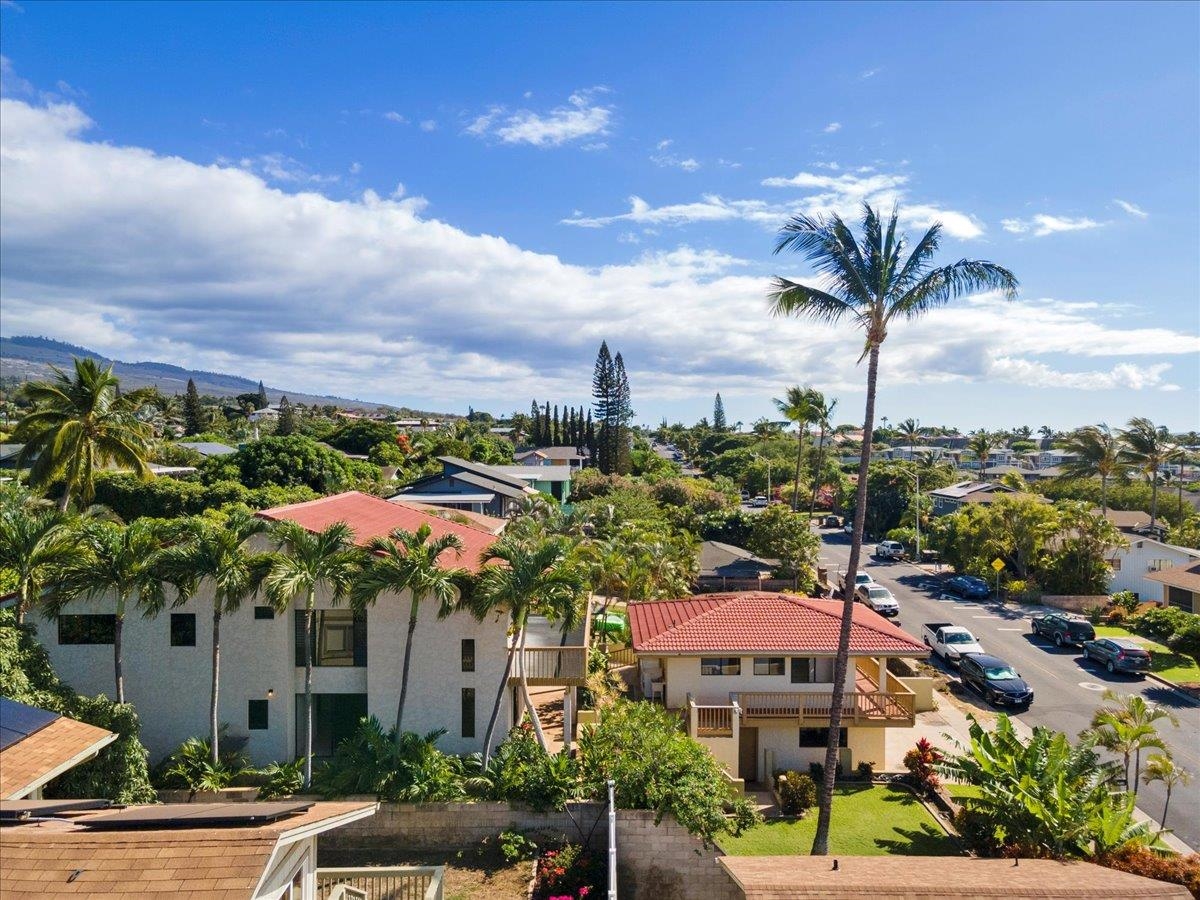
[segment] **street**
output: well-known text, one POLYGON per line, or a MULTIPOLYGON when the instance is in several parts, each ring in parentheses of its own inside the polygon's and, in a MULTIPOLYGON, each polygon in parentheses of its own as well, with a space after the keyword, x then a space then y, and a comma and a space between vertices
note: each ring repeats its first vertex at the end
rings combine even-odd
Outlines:
MULTIPOLYGON (((1193 848, 1200 848, 1200 708, 1187 702, 1175 692, 1150 679, 1142 681, 1118 674, 1112 676, 1095 664, 1084 663, 1078 648, 1057 649, 1050 643, 1031 637, 1029 620, 1040 608, 1008 606, 993 603, 940 599, 936 579, 907 562, 878 562, 868 555, 874 544, 864 544, 862 564, 877 582, 890 589, 901 606, 897 624, 919 639, 923 622, 949 622, 971 629, 987 652, 1000 657, 1015 667, 1036 693, 1031 709, 1013 715, 1030 727, 1039 725, 1066 732, 1073 739, 1088 726, 1106 688, 1122 694, 1139 693, 1149 702, 1170 710, 1179 720, 1178 728, 1165 721, 1159 724, 1159 732, 1170 748, 1177 763, 1197 776, 1190 785, 1174 788, 1167 823, 1177 836, 1193 848)), ((821 565, 827 566, 833 583, 849 560, 849 538, 839 532, 822 531, 821 565)), ((1156 821, 1162 816, 1165 790, 1160 783, 1140 786, 1138 807, 1156 821)), ((988 709, 975 694, 959 693, 971 703, 988 709)), ((945 668, 935 656, 930 662, 945 668)), ((1142 766, 1148 753, 1142 752, 1142 766)))

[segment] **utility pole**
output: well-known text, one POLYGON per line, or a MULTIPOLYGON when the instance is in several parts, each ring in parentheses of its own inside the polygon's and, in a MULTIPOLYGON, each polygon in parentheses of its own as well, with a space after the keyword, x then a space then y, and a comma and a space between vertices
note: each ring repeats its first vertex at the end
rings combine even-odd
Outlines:
POLYGON ((614 794, 615 782, 609 778, 607 782, 608 806, 608 900, 617 900, 617 875, 616 820, 615 798, 614 794))

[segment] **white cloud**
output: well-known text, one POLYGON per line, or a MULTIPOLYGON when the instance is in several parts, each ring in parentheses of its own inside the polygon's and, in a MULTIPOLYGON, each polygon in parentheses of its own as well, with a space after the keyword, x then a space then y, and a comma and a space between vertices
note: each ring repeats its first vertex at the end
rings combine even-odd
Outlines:
POLYGON ((835 121, 828 124, 823 128, 823 132, 829 134, 838 132, 842 127, 841 123, 835 121))
MULTIPOLYGON (((556 147, 579 140, 608 134, 614 111, 612 104, 600 102, 599 98, 608 93, 608 88, 597 87, 573 92, 566 103, 541 113, 523 109, 510 112, 503 106, 493 106, 470 122, 463 131, 475 137, 490 137, 509 144, 528 144, 540 148, 556 147)), ((603 149, 601 144, 592 142, 590 149, 603 149)))
POLYGON ((437 130, 438 124, 434 119, 427 119, 420 122, 420 129, 425 132, 432 132, 437 130))
POLYGON ((382 117, 386 120, 398 124, 407 124, 409 120, 401 114, 395 111, 389 111, 382 114, 382 117))
POLYGON ((357 174, 361 172, 363 168, 361 162, 355 161, 350 164, 349 170, 350 174, 357 174))
POLYGON ((867 80, 878 74, 883 70, 881 66, 876 68, 872 68, 862 71, 859 76, 860 80, 867 80))
POLYGON ((730 160, 723 158, 718 158, 717 163, 721 167, 737 169, 742 167, 742 163, 737 161, 730 160))
POLYGON ((272 181, 288 184, 310 184, 314 185, 335 183, 341 179, 339 175, 323 175, 311 172, 303 163, 285 154, 274 152, 253 157, 242 158, 238 163, 241 168, 258 173, 272 181))
POLYGON ((672 153, 666 152, 674 144, 673 140, 667 139, 658 142, 656 146, 657 153, 650 155, 650 160, 660 167, 669 168, 677 168, 687 172, 696 172, 702 165, 695 159, 690 157, 682 158, 672 153))
POLYGON ((1114 199, 1114 203, 1122 209, 1126 213, 1138 219, 1145 219, 1150 215, 1144 210, 1138 206, 1130 202, 1120 199, 1114 199))
MULTIPOLYGON (((861 336, 849 329, 767 317, 765 293, 770 269, 713 249, 686 246, 600 267, 575 265, 550 254, 528 251, 499 236, 470 234, 449 223, 423 217, 423 198, 365 192, 355 199, 331 200, 303 180, 272 187, 258 166, 210 165, 86 138, 90 120, 73 104, 42 107, 6 99, 0 105, 0 178, 4 183, 5 217, 0 246, 4 333, 50 334, 126 359, 161 359, 208 370, 236 372, 286 388, 443 408, 524 406, 530 396, 581 397, 601 338, 624 352, 637 395, 662 402, 721 392, 772 397, 781 384, 810 381, 829 391, 862 390, 861 336), (547 321, 566 323, 557 341, 542 341, 547 321)), ((890 387, 957 382, 1002 382, 1053 389, 1169 390, 1172 358, 1191 360, 1200 349, 1196 335, 1162 328, 1129 329, 1108 308, 1090 303, 1027 299, 1013 303, 983 295, 891 328, 881 376, 890 387)), ((711 215, 745 219, 767 204, 709 196, 698 204, 711 215)), ((642 232, 670 223, 670 214, 637 200, 642 232)))
POLYGON ((1015 234, 1031 234, 1035 237, 1042 237, 1057 233, 1092 229, 1102 227, 1101 223, 1086 217, 1072 218, 1042 214, 1037 214, 1028 219, 1010 218, 1002 220, 1001 225, 1005 231, 1015 234))

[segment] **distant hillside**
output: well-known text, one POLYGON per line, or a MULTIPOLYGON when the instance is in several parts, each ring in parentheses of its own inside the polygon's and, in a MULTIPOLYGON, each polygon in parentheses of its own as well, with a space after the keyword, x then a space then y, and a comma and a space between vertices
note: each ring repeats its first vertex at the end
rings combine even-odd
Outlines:
MULTIPOLYGON (((16 336, 0 338, 0 378, 24 381, 42 379, 50 375, 50 365, 69 370, 75 357, 92 357, 106 364, 113 363, 113 373, 120 378, 123 388, 154 386, 166 394, 183 394, 190 377, 201 394, 223 397, 258 391, 258 379, 200 370, 191 370, 165 363, 145 361, 132 363, 110 359, 89 349, 44 337, 16 336)), ((386 406, 390 409, 397 408, 364 400, 321 395, 311 395, 284 388, 266 386, 270 401, 275 402, 285 393, 291 402, 309 405, 334 405, 372 410, 386 406)), ((411 416, 446 417, 445 413, 400 409, 398 413, 411 416)))

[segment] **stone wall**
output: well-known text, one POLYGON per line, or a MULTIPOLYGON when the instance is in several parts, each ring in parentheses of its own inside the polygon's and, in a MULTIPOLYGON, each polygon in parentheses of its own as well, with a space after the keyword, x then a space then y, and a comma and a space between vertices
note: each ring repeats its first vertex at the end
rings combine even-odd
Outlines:
MULTIPOLYGON (((379 858, 381 854, 398 850, 437 850, 472 846, 507 829, 548 832, 554 839, 589 844, 600 851, 607 851, 608 824, 605 806, 594 803, 570 804, 565 811, 538 812, 514 803, 460 803, 384 804, 376 814, 320 836, 318 854, 321 865, 353 865, 359 857, 379 858)), ((619 893, 622 900, 738 900, 742 895, 724 868, 717 861, 721 851, 706 846, 670 818, 655 826, 652 811, 619 810, 617 820, 618 873, 619 893)))
POLYGON ((1070 612, 1081 613, 1090 606, 1105 606, 1109 601, 1109 595, 1042 595, 1041 604, 1070 612))

